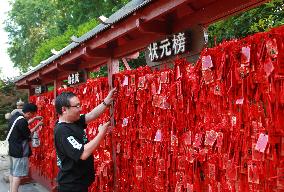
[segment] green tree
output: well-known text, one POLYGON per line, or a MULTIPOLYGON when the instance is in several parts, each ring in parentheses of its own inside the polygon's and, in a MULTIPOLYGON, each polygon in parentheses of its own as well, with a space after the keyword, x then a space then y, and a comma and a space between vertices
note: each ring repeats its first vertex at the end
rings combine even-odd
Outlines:
MULTIPOLYGON (((66 0, 40 0, 42 1, 34 0, 12 0, 10 1, 12 8, 8 14, 8 18, 5 23, 5 29, 9 34, 9 44, 8 53, 15 67, 18 67, 22 72, 26 72, 30 67, 39 64, 37 61, 41 60, 38 56, 35 58, 35 50, 40 49, 39 53, 45 48, 39 48, 42 46, 44 47, 46 42, 61 35, 65 37, 64 33, 70 32, 70 29, 78 29, 80 25, 98 17, 103 14, 109 16, 129 1, 127 0, 86 0, 82 1, 66 0)), ((61 41, 53 48, 58 48, 66 46, 69 42, 65 41, 61 41)), ((46 55, 41 59, 43 60, 46 56, 46 55)))
POLYGON ((48 0, 43 0, 39 1, 35 0, 11 0, 12 9, 8 13, 8 18, 5 23, 6 27, 5 28, 9 35, 9 44, 8 53, 15 67, 17 67, 23 71, 23 72, 27 71, 29 66, 31 66, 31 62, 34 55, 34 50, 39 46, 41 42, 48 38, 52 34, 58 34, 56 24, 56 18, 57 12, 55 8, 52 3, 48 0))
MULTIPOLYGON (((12 10, 8 13, 9 17, 6 23, 6 30, 9 34, 9 42, 10 46, 8 52, 15 66, 20 68, 22 72, 27 71, 29 67, 37 65, 51 55, 50 50, 54 47, 57 51, 70 43, 70 37, 73 35, 80 36, 97 25, 96 18, 102 15, 109 16, 128 2, 130 0, 86 0, 82 1, 68 0, 44 0, 40 1, 36 0, 11 0, 12 10)), ((209 27, 209 38, 212 47, 216 36, 216 42, 220 42, 224 39, 238 38, 246 36, 253 33, 266 30, 272 27, 282 25, 284 22, 283 0, 273 0, 261 6, 244 13, 216 23, 209 27)))
POLYGON ((284 4, 283 0, 273 0, 271 1, 251 10, 229 18, 225 20, 220 21, 209 26, 208 33, 209 31, 210 46, 215 46, 215 39, 217 44, 222 41, 226 39, 238 38, 245 37, 253 33, 266 31, 273 27, 276 27, 284 24, 284 4))
POLYGON ((11 80, 12 79, 4 80, 0 79, 0 140, 4 140, 6 138, 8 127, 8 122, 5 118, 5 114, 11 112, 14 108, 15 110, 17 100, 20 98, 25 101, 27 101, 27 93, 26 91, 22 91, 16 90, 15 85, 11 80))

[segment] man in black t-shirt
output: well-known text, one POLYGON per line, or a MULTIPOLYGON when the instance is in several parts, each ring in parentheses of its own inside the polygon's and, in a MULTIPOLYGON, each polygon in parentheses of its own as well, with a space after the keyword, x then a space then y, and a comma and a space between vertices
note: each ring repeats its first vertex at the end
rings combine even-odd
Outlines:
POLYGON ((21 178, 28 175, 29 169, 28 163, 28 159, 31 154, 31 150, 29 144, 31 140, 31 134, 39 128, 44 122, 40 121, 33 129, 29 129, 28 125, 36 120, 43 120, 41 116, 34 117, 37 111, 37 105, 30 103, 28 103, 23 106, 22 112, 16 112, 11 118, 9 122, 10 130, 15 120, 16 121, 10 136, 8 140, 9 142, 10 169, 10 174, 9 178, 10 182, 10 192, 17 192, 20 184, 21 178))
POLYGON ((104 124, 99 126, 99 134, 92 140, 88 142, 85 131, 86 124, 96 119, 99 115, 103 113, 113 100, 116 94, 116 89, 112 89, 102 103, 86 114, 80 116, 81 106, 79 98, 73 92, 64 92, 57 96, 55 102, 55 106, 56 110, 59 115, 59 120, 56 124, 54 131, 54 139, 57 156, 57 163, 59 170, 57 181, 58 181, 58 192, 87 192, 90 185, 94 180, 95 173, 94 170, 94 161, 92 153, 99 146, 100 142, 105 136, 109 128, 110 122, 104 124))

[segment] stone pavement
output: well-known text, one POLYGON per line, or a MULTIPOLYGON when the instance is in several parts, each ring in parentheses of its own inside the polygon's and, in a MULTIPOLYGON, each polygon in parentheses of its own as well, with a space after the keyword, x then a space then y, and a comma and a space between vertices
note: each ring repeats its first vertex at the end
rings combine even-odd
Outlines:
MULTIPOLYGON (((9 172, 9 159, 8 157, 4 157, 0 156, 0 192, 8 192, 9 188, 9 182, 6 182, 8 178, 9 172)), ((35 182, 33 182, 31 183, 25 184, 20 186, 19 191, 20 192, 48 192, 48 190, 44 188, 44 187, 39 184, 35 182)))

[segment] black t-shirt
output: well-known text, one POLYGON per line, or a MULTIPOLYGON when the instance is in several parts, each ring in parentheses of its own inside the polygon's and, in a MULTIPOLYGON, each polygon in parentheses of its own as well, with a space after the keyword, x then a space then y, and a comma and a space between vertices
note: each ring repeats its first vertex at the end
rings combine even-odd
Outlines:
POLYGON ((61 122, 56 124, 54 132, 54 136, 55 146, 57 154, 57 164, 59 168, 58 178, 59 190, 75 191, 79 191, 84 189, 91 184, 94 180, 94 174, 95 176, 94 167, 94 162, 93 155, 91 155, 85 160, 81 160, 80 157, 82 154, 84 149, 84 145, 88 142, 84 129, 86 128, 85 119, 85 115, 81 115, 79 120, 73 123, 69 123, 61 122))
MULTIPOLYGON (((9 155, 16 158, 28 157, 31 156, 31 149, 29 143, 31 140, 31 134, 30 130, 28 126, 28 121, 24 118, 20 118, 22 119, 18 119, 14 126, 14 127, 8 140, 9 142, 9 155)), ((19 116, 23 116, 21 113, 17 112, 11 117, 11 118, 9 122, 9 130, 10 130, 13 123, 19 116)))

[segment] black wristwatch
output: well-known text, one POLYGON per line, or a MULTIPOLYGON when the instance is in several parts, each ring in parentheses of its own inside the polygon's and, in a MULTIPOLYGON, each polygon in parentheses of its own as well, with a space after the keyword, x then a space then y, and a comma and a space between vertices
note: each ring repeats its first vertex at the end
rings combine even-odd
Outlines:
POLYGON ((104 100, 103 99, 103 103, 102 101, 103 105, 105 105, 107 108, 109 105, 108 106, 104 100))

